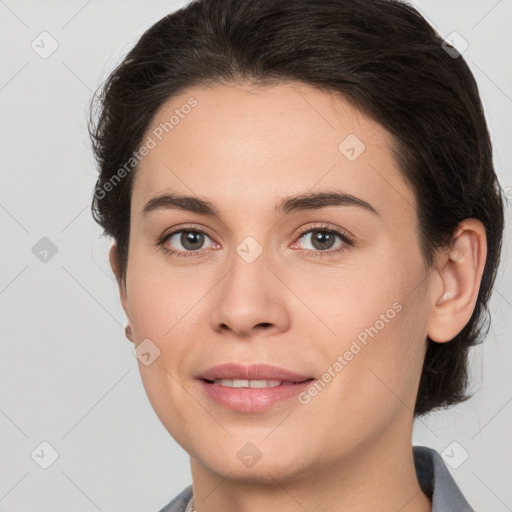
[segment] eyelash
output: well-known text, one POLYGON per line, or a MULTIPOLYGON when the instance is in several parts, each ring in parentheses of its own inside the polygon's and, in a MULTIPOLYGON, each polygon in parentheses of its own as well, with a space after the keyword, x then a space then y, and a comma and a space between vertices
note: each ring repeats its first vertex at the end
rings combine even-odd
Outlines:
MULTIPOLYGON (((337 235, 342 240, 343 244, 336 248, 324 251, 316 250, 305 250, 306 254, 322 258, 334 256, 354 246, 354 241, 347 233, 341 230, 335 229, 326 224, 323 224, 318 226, 310 227, 297 235, 298 240, 308 233, 317 231, 337 235)), ((209 236, 204 230, 193 226, 186 226, 164 235, 154 244, 160 247, 164 253, 172 257, 181 258, 197 257, 201 255, 203 250, 189 251, 176 251, 166 246, 166 242, 174 235, 183 231, 195 233, 200 233, 209 236)))

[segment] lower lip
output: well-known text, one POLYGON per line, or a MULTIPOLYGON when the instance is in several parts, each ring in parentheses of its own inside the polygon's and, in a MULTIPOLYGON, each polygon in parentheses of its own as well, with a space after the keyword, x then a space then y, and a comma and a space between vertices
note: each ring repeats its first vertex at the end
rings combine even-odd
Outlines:
POLYGON ((260 412, 268 409, 278 402, 295 397, 310 386, 314 379, 312 379, 299 383, 288 385, 282 385, 265 388, 237 388, 220 385, 216 385, 202 380, 198 381, 204 393, 212 400, 220 405, 230 409, 242 412, 260 412))

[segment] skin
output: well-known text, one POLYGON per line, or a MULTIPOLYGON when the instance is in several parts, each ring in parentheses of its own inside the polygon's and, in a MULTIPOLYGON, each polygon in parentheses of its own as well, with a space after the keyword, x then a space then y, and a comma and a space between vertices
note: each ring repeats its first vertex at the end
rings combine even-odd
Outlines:
MULTIPOLYGON (((467 219, 460 224, 452 251, 439 251, 434 268, 426 268, 419 246, 415 198, 392 158, 390 133, 341 98, 294 82, 264 88, 238 83, 189 89, 163 104, 147 130, 147 136, 193 95, 199 104, 141 161, 135 175, 132 197, 129 254, 126 282, 120 278, 115 242, 110 250, 110 262, 118 281, 121 301, 129 323, 128 336, 137 346, 148 337, 161 353, 149 366, 138 363, 145 390, 157 415, 172 436, 190 455, 195 508, 201 512, 234 511, 238 512, 323 510, 408 512, 431 511, 431 501, 421 492, 415 473, 411 448, 414 405, 428 336, 438 342, 448 342, 466 325, 474 308, 486 254, 485 231, 479 220, 467 219), (203 395, 195 375, 209 367, 226 362, 274 364, 319 379, 363 330, 374 324, 396 302, 402 308, 307 405, 292 399, 280 402, 262 413, 243 413, 223 408, 203 395), (286 196, 323 190, 344 191, 373 205, 378 215, 352 204, 275 215, 272 208, 286 196), (151 198, 168 191, 210 199, 219 209, 221 218, 175 209, 162 209, 143 216, 142 209, 151 198), (179 258, 165 253, 156 243, 160 236, 192 225, 208 232, 195 257, 179 258), (332 248, 322 249, 306 231, 324 223, 352 234, 355 244, 332 254, 343 242, 337 236, 332 248), (337 147, 351 133, 365 143, 365 151, 352 162, 337 147), (264 251, 250 264, 236 252, 237 246, 250 235, 264 251), (257 447, 262 457, 252 468, 244 466, 236 454, 248 441, 257 447)), ((180 253, 193 252, 181 244, 178 234, 164 243, 180 253)))

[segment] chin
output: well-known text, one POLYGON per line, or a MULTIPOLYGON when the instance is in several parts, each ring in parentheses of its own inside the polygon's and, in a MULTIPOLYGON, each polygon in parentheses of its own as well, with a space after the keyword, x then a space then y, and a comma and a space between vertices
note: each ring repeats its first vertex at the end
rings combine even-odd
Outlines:
POLYGON ((232 462, 226 462, 226 460, 202 461, 197 461, 213 473, 221 477, 237 482, 251 484, 271 484, 275 485, 276 481, 283 483, 294 480, 297 476, 298 466, 291 461, 286 461, 278 463, 270 460, 263 455, 261 459, 251 467, 247 467, 237 459, 232 462))
MULTIPOLYGON (((304 467, 305 461, 297 446, 297 453, 290 453, 287 458, 281 448, 269 444, 265 447, 261 446, 263 442, 258 445, 256 440, 254 444, 249 441, 232 440, 223 447, 214 442, 206 449, 194 450, 189 451, 189 446, 187 449, 194 463, 221 477, 236 481, 250 483, 275 484, 276 480, 280 482, 292 481, 297 478, 299 474, 308 469, 304 467)), ((250 439, 250 436, 245 436, 245 439, 250 439)))

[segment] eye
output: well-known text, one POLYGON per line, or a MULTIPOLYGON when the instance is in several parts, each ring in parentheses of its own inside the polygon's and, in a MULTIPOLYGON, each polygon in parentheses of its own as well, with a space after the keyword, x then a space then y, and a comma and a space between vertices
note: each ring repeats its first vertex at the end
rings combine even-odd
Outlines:
POLYGON ((214 243, 204 231, 194 227, 195 228, 189 228, 177 230, 165 235, 158 243, 166 253, 174 255, 176 257, 193 257, 201 254, 206 240, 210 240, 211 244, 206 249, 214 247, 214 243))
MULTIPOLYGON (((160 246, 165 253, 177 258, 198 257, 202 255, 204 250, 221 247, 217 243, 213 242, 206 232, 199 228, 192 227, 185 227, 164 235, 157 241, 156 245, 160 246), (209 245, 205 247, 205 243, 209 240, 209 245)), ((308 255, 323 257, 331 256, 341 252, 354 245, 352 238, 345 232, 337 228, 333 228, 325 224, 307 229, 299 235, 298 240, 305 239, 310 239, 309 243, 312 248, 307 247, 304 249, 308 255), (340 242, 335 246, 337 237, 340 242)), ((296 241, 291 248, 298 244, 296 241)))
POLYGON ((346 250, 348 247, 353 246, 353 242, 349 235, 338 229, 332 228, 325 224, 323 225, 314 227, 302 232, 299 237, 299 240, 304 238, 309 241, 311 248, 306 247, 307 253, 317 256, 331 255, 346 250), (340 241, 337 246, 335 245, 337 237, 340 241))

